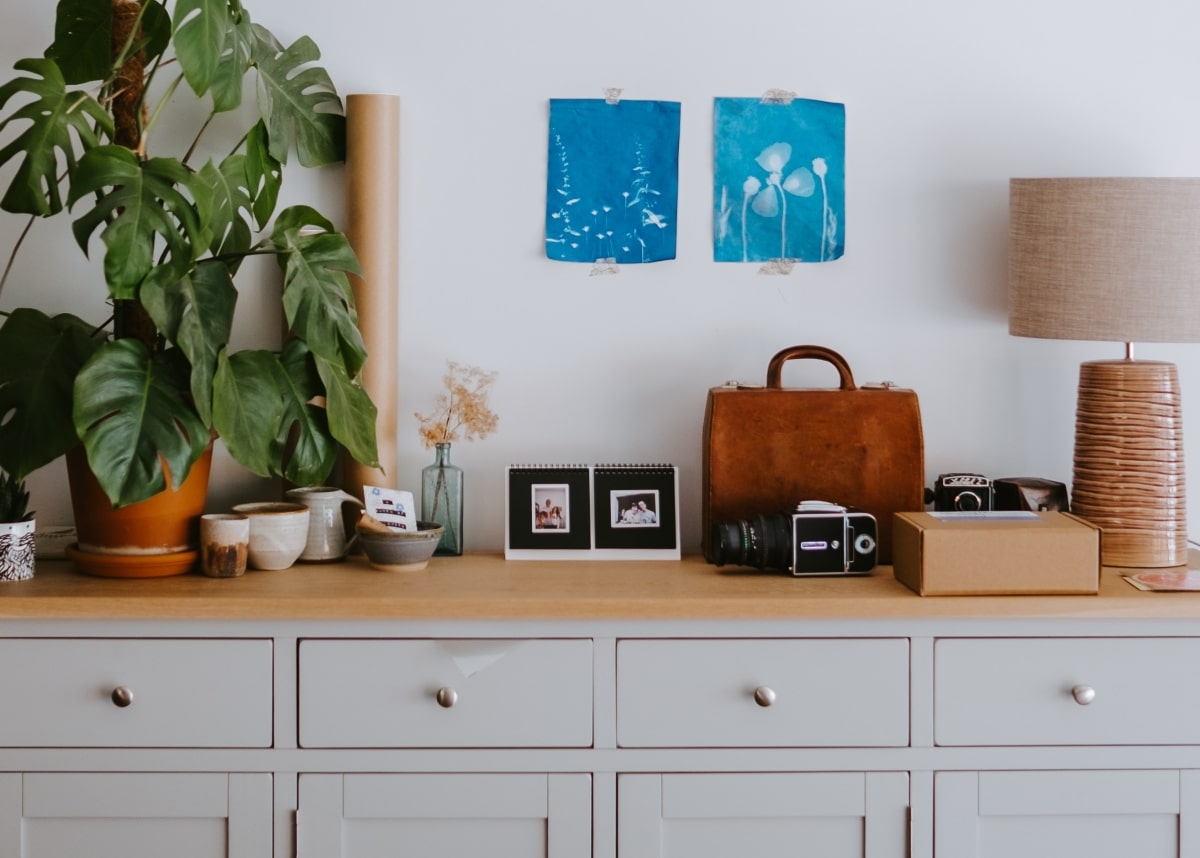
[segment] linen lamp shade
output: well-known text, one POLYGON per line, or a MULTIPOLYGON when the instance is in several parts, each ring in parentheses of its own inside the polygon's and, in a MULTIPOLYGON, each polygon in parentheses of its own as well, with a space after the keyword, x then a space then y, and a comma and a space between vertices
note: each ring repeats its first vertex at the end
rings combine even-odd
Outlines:
POLYGON ((1180 391, 1174 363, 1133 360, 1133 342, 1200 342, 1200 178, 1021 178, 1010 180, 1009 267, 1009 331, 1014 335, 1044 338, 1125 342, 1126 359, 1085 362, 1080 368, 1071 509, 1102 528, 1102 562, 1112 566, 1161 567, 1187 563, 1186 500, 1180 391))

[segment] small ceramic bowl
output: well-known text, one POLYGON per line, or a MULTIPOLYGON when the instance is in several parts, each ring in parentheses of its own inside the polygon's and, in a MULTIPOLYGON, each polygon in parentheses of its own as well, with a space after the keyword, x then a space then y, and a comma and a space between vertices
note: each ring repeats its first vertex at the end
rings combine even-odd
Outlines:
POLYGON ((413 571, 424 569, 439 543, 444 530, 441 525, 431 522, 419 521, 417 532, 393 531, 383 533, 360 524, 356 527, 360 543, 372 568, 385 571, 413 571))

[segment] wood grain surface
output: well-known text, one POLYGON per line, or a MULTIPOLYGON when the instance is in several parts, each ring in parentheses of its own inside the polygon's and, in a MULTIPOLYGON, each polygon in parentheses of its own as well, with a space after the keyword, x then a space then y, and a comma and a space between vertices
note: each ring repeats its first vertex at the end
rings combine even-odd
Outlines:
POLYGON ((789 576, 713 567, 697 557, 655 562, 583 561, 506 561, 501 554, 471 554, 460 557, 434 557, 425 571, 396 573, 374 571, 357 556, 337 564, 300 564, 280 571, 252 571, 233 579, 212 579, 198 573, 144 581, 89 578, 64 561, 40 561, 33 580, 0 584, 0 619, 498 619, 790 619, 1000 617, 1129 618, 1200 618, 1200 593, 1141 593, 1122 579, 1119 569, 1103 569, 1100 594, 1083 596, 918 597, 894 579, 891 567, 878 567, 867 577, 795 579, 789 576))

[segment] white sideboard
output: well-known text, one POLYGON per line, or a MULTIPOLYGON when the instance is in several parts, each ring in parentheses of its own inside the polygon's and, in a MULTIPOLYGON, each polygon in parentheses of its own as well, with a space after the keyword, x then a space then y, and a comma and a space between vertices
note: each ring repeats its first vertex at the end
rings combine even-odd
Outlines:
POLYGON ((67 563, 41 563, 33 581, 0 586, 0 855, 33 858, 80 854, 129 858, 317 858, 436 855, 440 858, 706 858, 765 854, 891 858, 1200 856, 1200 594, 1141 593, 1105 569, 1099 596, 917 597, 881 569, 866 578, 798 579, 717 569, 701 562, 513 561, 482 555, 434 559, 422 573, 377 573, 359 559, 216 580, 196 575, 145 581, 84 578, 67 563))

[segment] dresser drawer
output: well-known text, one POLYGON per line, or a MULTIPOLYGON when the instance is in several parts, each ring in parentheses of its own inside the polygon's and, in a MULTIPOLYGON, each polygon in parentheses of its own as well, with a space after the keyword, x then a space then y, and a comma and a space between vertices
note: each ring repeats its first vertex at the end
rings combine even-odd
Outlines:
POLYGON ((592 743, 593 656, 591 640, 305 640, 299 645, 299 738, 302 747, 589 747, 592 743))
POLYGON ((754 747, 907 746, 909 739, 909 647, 906 639, 756 640, 621 640, 617 649, 618 744, 625 747, 754 747))
POLYGON ((1200 638, 1072 638, 1068 639, 941 639, 935 643, 935 742, 940 745, 1095 745, 1200 743, 1200 676, 1193 668, 1200 660, 1200 638))
POLYGON ((6 690, 0 697, 0 747, 269 747, 272 743, 273 646, 269 640, 96 639, 11 639, 0 639, 0 685, 6 690))

